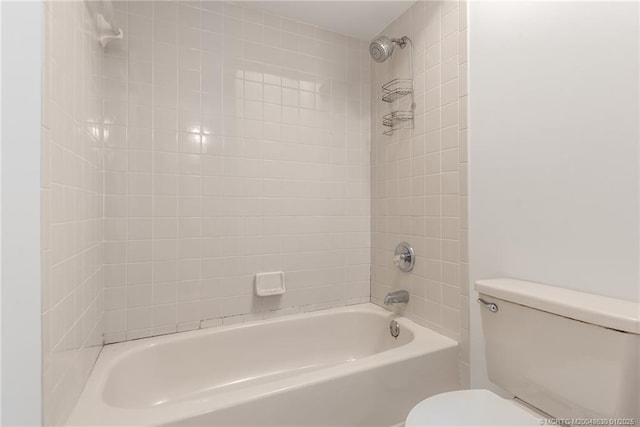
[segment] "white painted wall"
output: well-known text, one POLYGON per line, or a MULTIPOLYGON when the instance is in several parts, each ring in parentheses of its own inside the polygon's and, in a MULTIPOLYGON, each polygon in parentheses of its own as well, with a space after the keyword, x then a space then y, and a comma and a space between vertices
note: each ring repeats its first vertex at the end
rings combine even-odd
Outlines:
POLYGON ((307 0, 299 1, 271 1, 260 0, 256 1, 245 1, 241 3, 247 7, 262 10, 270 14, 318 26, 337 33, 352 36, 367 41, 374 38, 381 30, 389 25, 413 5, 415 1, 403 1, 399 0, 387 1, 368 1, 364 0, 354 1, 345 1, 328 6, 326 0, 314 1, 307 0))
MULTIPOLYGON (((470 280, 506 276, 540 282, 640 302, 639 243, 639 19, 637 2, 469 2, 470 76, 470 219, 470 280)), ((477 304, 471 304, 471 355, 472 387, 487 387, 483 342, 477 304)), ((477 296, 473 290, 470 301, 477 296)))
POLYGON ((40 161, 42 92, 41 88, 43 27, 41 2, 1 2, 1 88, 2 92, 1 121, 2 160, 1 169, 2 240, 1 303, 2 344, 1 365, 2 425, 41 425, 41 319, 40 240, 40 202, 41 166, 40 161))
MULTIPOLYGON (((1 243, 2 229, 2 199, 0 196, 0 423, 2 419, 2 343, 1 335, 2 321, 2 293, 1 288, 2 266, 2 247, 1 243)), ((0 144, 0 189, 2 186, 2 149, 0 144)), ((0 136, 2 133, 2 104, 0 101, 0 136)), ((2 59, 2 32, 0 29, 0 65, 2 59)), ((2 93, 2 67, 0 66, 0 100, 2 93)), ((2 20, 2 7, 0 7, 0 27, 2 20)))

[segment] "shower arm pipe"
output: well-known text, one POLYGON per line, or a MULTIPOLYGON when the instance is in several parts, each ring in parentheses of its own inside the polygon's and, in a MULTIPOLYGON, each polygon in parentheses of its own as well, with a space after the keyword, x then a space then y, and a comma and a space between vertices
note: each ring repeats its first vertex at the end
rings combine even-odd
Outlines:
POLYGON ((400 38, 393 38, 392 42, 396 43, 403 50, 407 43, 410 45, 409 57, 410 69, 411 91, 411 111, 414 112, 415 108, 414 79, 413 56, 413 44, 411 39, 407 35, 400 38))

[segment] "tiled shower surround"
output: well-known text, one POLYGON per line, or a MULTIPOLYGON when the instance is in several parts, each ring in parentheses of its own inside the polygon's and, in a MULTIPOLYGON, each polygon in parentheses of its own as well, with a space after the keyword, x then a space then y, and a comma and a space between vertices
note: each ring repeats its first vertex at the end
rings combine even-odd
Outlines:
POLYGON ((372 171, 372 275, 371 300, 380 306, 386 292, 400 289, 410 290, 411 297, 408 306, 394 308, 413 320, 458 340, 461 348, 460 367, 463 386, 468 385, 469 373, 468 335, 467 194, 467 109, 466 3, 451 1, 416 2, 410 9, 380 33, 392 37, 410 36, 414 45, 415 122, 413 130, 400 130, 390 137, 383 135, 382 117, 393 109, 409 109, 410 97, 403 98, 390 105, 380 100, 381 86, 393 78, 409 78, 409 48, 395 50, 393 57, 383 64, 371 63, 372 116, 373 120, 371 161, 372 171), (401 241, 409 242, 416 251, 416 267, 410 274, 401 273, 392 263, 394 247, 401 241))
POLYGON ((102 49, 95 39, 93 20, 84 3, 57 1, 44 4, 45 46, 43 83, 42 164, 42 278, 43 422, 48 425, 64 423, 80 393, 100 351, 103 339, 103 283, 102 279, 103 205, 103 171, 101 137, 102 113, 102 49))
POLYGON ((117 2, 118 17, 127 35, 125 43, 109 45, 104 57, 105 127, 105 342, 113 342, 311 309, 360 302, 369 300, 370 230, 370 126, 369 63, 367 43, 315 27, 222 2, 137 2, 117 2), (285 271, 287 292, 279 297, 255 297, 253 290, 255 272, 285 271))
POLYGON ((461 381, 468 383, 468 349, 466 229, 466 4, 455 2, 419 2, 382 32, 391 37, 409 36, 415 44, 414 59, 416 114, 415 129, 383 137, 380 118, 393 107, 380 101, 380 86, 394 77, 408 77, 408 49, 397 49, 392 59, 380 65, 368 56, 368 43, 311 26, 224 2, 114 2, 116 22, 124 29, 125 39, 101 49, 87 8, 98 3, 57 1, 45 3, 45 55, 43 127, 43 320, 44 424, 63 424, 79 396, 102 344, 367 301, 379 304, 388 290, 408 289, 412 300, 403 311, 408 317, 461 341, 461 381), (287 292, 279 297, 256 298, 253 292, 254 273, 285 270, 287 292), (393 249, 400 240, 412 243, 418 256, 415 271, 402 275, 392 264, 393 249))

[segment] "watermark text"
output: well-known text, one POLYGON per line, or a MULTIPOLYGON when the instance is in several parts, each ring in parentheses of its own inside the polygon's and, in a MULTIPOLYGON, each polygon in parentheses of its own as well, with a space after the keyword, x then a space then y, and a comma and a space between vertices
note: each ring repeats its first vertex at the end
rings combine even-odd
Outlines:
POLYGON ((539 420, 539 425, 544 426, 635 426, 637 420, 630 418, 548 418, 539 420))

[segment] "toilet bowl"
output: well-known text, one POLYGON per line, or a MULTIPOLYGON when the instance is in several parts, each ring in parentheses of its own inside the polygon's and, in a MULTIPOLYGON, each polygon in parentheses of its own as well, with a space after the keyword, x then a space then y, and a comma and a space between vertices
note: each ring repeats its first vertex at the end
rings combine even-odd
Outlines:
POLYGON ((540 420, 546 418, 544 415, 536 413, 522 404, 512 399, 505 399, 488 390, 477 389, 479 390, 462 390, 444 393, 433 396, 422 401, 411 410, 405 422, 405 427, 444 426, 540 426, 540 420))
POLYGON ((518 399, 505 399, 488 390, 463 390, 444 393, 427 398, 413 408, 406 419, 406 427, 437 426, 533 426, 545 424, 545 419, 602 419, 623 418, 640 422, 640 303, 601 296, 558 287, 512 279, 494 279, 475 282, 479 299, 488 377, 489 381, 518 399))

